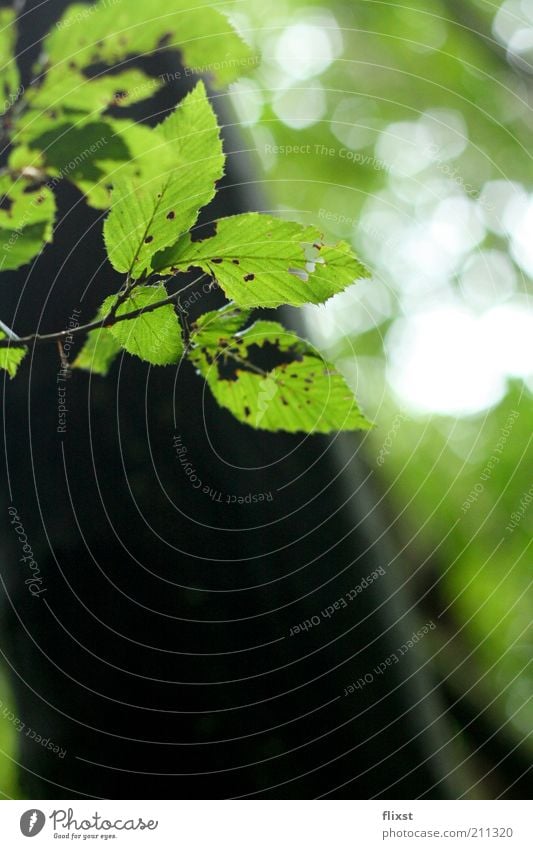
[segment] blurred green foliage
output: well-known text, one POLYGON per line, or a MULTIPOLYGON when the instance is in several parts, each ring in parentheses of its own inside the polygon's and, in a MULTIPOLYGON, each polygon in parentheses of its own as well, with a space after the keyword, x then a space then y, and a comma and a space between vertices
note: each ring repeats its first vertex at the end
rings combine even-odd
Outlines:
POLYGON ((235 19, 248 39, 263 52, 263 63, 253 75, 231 87, 237 113, 248 129, 249 147, 263 168, 265 189, 276 208, 309 223, 318 219, 328 235, 350 239, 374 273, 373 281, 361 283, 327 307, 309 311, 309 324, 319 342, 343 368, 377 427, 365 439, 368 456, 386 491, 390 524, 406 562, 405 577, 423 604, 441 616, 434 662, 458 696, 467 692, 474 710, 488 710, 491 723, 512 742, 526 746, 532 724, 531 537, 533 517, 530 440, 533 415, 533 316, 529 301, 533 263, 531 242, 533 165, 531 151, 533 76, 533 3, 450 0, 365 0, 317 2, 251 0, 234 6, 235 19), (443 330, 439 361, 431 345, 431 316, 443 330), (414 341, 425 323, 430 329, 417 347, 414 341), (511 416, 510 434, 501 437, 511 416))
POLYGON ((17 743, 17 733, 15 725, 11 717, 16 717, 16 712, 10 697, 4 674, 0 668, 0 691, 1 695, 0 706, 0 798, 9 798, 13 799, 20 798, 18 789, 17 778, 16 753, 17 743))

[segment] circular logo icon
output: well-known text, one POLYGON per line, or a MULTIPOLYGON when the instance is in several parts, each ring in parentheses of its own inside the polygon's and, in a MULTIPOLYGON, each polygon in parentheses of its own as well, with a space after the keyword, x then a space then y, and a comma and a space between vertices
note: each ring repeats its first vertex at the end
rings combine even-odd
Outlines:
POLYGON ((46 818, 44 813, 37 809, 31 809, 22 814, 20 821, 20 828, 23 835, 27 837, 33 837, 40 833, 45 824, 46 818))

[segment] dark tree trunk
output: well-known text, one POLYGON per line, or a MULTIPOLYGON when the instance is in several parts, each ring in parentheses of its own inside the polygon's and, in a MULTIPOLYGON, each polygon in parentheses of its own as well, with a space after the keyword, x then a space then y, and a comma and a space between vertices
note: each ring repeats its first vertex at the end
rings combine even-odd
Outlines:
MULTIPOLYGON (((126 357, 106 380, 76 372, 68 382, 66 433, 58 433, 57 350, 41 346, 32 353, 16 380, 4 383, 6 493, 2 507, 3 643, 21 722, 67 751, 61 758, 20 731, 21 787, 28 797, 215 798, 256 794, 265 797, 309 798, 318 796, 406 798, 447 795, 444 779, 450 766, 443 739, 438 693, 421 644, 366 686, 345 697, 343 689, 391 656, 420 624, 409 611, 411 603, 393 576, 400 568, 388 541, 356 439, 302 438, 258 432, 243 427, 216 406, 190 367, 153 369, 126 357), (28 590, 22 554, 7 512, 9 503, 18 511, 42 574, 44 592, 34 599, 28 590), (387 573, 328 619, 319 615, 379 566, 387 573), (211 488, 211 495, 193 487, 179 461, 174 439, 178 434, 201 483, 211 488), (228 504, 228 496, 268 494, 268 500, 228 504), (322 623, 290 637, 291 627, 316 616, 322 623)), ((54 243, 33 265, 2 280, 2 318, 21 331, 60 329, 76 308, 85 322, 119 282, 105 264, 100 215, 88 209, 76 191, 65 184, 58 192, 60 215, 54 243)), ((209 215, 214 218, 258 206, 243 158, 232 154, 224 187, 209 215)), ((23 18, 21 47, 32 44, 61 10, 54 2, 23 18)), ((154 112, 168 108, 185 93, 174 88, 160 94, 154 112)), ((150 60, 160 73, 173 70, 171 57, 150 60)), ((219 302, 200 289, 197 311, 219 302)), ((227 133, 227 149, 240 147, 227 133)), ((26 71, 35 49, 24 54, 26 71)))

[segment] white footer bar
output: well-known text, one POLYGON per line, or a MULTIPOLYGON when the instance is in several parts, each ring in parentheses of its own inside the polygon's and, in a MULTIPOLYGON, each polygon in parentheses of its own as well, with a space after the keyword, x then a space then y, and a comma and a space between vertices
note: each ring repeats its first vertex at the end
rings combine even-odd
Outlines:
POLYGON ((443 847, 487 847, 505 849, 533 849, 533 833, 530 803, 518 801, 384 801, 284 801, 280 800, 218 801, 97 801, 4 801, 0 803, 0 842, 2 847, 32 846, 37 847, 69 845, 133 847, 144 846, 178 847, 185 849, 334 849, 372 849, 376 847, 443 847))

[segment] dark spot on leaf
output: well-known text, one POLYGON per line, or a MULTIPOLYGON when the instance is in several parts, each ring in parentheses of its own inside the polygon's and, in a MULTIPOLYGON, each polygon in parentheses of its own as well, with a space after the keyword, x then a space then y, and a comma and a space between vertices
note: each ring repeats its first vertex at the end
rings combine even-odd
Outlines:
POLYGON ((172 38, 172 34, 171 32, 167 32, 158 40, 157 45, 156 45, 158 49, 161 49, 167 47, 170 43, 172 38))
POLYGON ((315 249, 320 250, 323 246, 322 244, 318 243, 314 243, 313 246, 315 249))
POLYGON ((250 408, 247 406, 245 406, 244 409, 244 413, 246 417, 250 416, 251 412, 250 408))
POLYGON ((240 264, 240 261, 236 258, 232 260, 233 264, 238 265, 240 264))
POLYGON ((170 220, 174 219, 175 217, 175 212, 173 211, 169 211, 166 217, 166 218, 170 220))
POLYGON ((128 96, 128 91, 124 90, 118 90, 114 93, 114 97, 115 101, 120 101, 127 98, 128 96))
POLYGON ((70 61, 68 64, 68 68, 72 70, 76 70, 77 69, 77 65, 74 61, 70 61))
POLYGON ((222 258, 213 258, 211 261, 215 264, 220 264, 223 262, 222 258))
POLYGON ((280 396, 282 404, 285 406, 288 406, 288 403, 286 399, 282 396, 280 396))
POLYGON ((55 120, 57 117, 57 112, 54 110, 48 110, 47 115, 53 120, 55 120))
POLYGON ((43 203, 45 199, 44 195, 39 195, 36 199, 35 203, 39 205, 43 203))
POLYGON ((0 209, 9 213, 13 205, 13 200, 6 195, 5 195, 1 198, 0 203, 0 209))
POLYGON ((151 235, 147 236, 144 240, 146 244, 148 244, 152 242, 154 237, 151 235))
POLYGON ((255 274, 251 273, 245 276, 244 279, 245 282, 250 282, 254 280, 255 278, 255 274))

